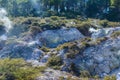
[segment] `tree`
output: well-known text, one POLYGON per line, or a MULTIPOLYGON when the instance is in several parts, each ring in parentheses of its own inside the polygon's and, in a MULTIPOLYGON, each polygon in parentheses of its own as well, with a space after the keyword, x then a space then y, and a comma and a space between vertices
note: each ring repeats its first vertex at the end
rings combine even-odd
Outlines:
POLYGON ((120 21, 120 0, 111 0, 111 4, 110 7, 111 9, 108 16, 106 17, 110 20, 115 21, 120 21))

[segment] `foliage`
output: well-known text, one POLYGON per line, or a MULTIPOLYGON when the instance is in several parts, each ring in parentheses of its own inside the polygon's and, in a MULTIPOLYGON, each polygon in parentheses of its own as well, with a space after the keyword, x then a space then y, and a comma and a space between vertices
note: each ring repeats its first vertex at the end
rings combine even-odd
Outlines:
POLYGON ((119 3, 120 5, 120 0, 73 0, 75 1, 71 0, 9 0, 11 1, 7 0, 0 0, 0 6, 8 10, 10 16, 14 17, 18 17, 22 16, 26 17, 31 16, 33 17, 38 16, 43 16, 41 17, 48 16, 46 17, 51 16, 64 16, 68 18, 75 18, 79 15, 80 15, 84 17, 89 17, 102 19, 106 19, 114 21, 120 21, 120 7, 119 3))
POLYGON ((100 23, 99 24, 103 27, 105 28, 108 27, 113 27, 120 26, 120 24, 117 22, 111 22, 107 20, 102 20, 98 22, 100 23))
POLYGON ((52 28, 52 30, 56 29, 60 29, 60 28, 64 27, 68 28, 73 27, 77 28, 82 34, 86 36, 90 36, 92 34, 89 32, 89 28, 92 27, 96 28, 96 24, 93 23, 93 21, 97 21, 97 25, 99 26, 106 27, 115 27, 120 26, 120 23, 118 22, 113 22, 106 20, 92 19, 88 19, 82 20, 84 19, 80 20, 82 19, 78 20, 80 19, 68 19, 65 17, 64 17, 53 16, 44 18, 34 17, 26 17, 28 18, 22 17, 12 18, 11 20, 13 21, 15 26, 19 25, 23 25, 26 26, 27 29, 30 28, 31 32, 36 33, 35 30, 37 30, 39 32, 46 30, 51 30, 52 28))
POLYGON ((90 36, 89 28, 92 27, 94 27, 94 25, 92 25, 89 21, 85 21, 81 23, 79 23, 75 25, 80 32, 86 36, 90 36))
POLYGON ((61 57, 57 56, 53 56, 49 58, 47 64, 47 66, 51 67, 55 69, 60 69, 60 67, 63 63, 61 57))
POLYGON ((41 50, 45 52, 49 52, 50 50, 50 49, 44 46, 40 48, 41 50))
POLYGON ((115 38, 119 36, 120 36, 120 31, 115 31, 117 32, 113 32, 111 35, 111 37, 115 38))
POLYGON ((29 63, 26 63, 24 60, 20 59, 12 59, 6 58, 8 59, 0 59, 0 80, 34 80, 36 77, 41 75, 40 72, 44 71, 45 67, 31 67, 33 66, 29 63))
POLYGON ((116 76, 115 75, 109 76, 110 75, 106 76, 105 75, 104 80, 116 80, 116 76))

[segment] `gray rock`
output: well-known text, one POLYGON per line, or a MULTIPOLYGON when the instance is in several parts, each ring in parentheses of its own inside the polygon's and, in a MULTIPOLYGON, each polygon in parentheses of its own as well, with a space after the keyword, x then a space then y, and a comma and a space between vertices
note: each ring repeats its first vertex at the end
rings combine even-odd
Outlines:
POLYGON ((75 40, 77 40, 85 37, 75 28, 69 28, 71 29, 66 29, 52 30, 48 30, 43 32, 39 34, 38 34, 37 38, 39 39, 42 44, 48 47, 52 47, 50 48, 56 47, 60 44, 64 44, 63 43, 75 40))

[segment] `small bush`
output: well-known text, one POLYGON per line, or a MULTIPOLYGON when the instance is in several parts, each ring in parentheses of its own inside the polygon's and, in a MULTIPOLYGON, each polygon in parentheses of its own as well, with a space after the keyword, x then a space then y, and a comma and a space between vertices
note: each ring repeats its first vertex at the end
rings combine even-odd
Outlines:
POLYGON ((44 46, 41 48, 40 49, 45 52, 49 52, 50 50, 50 49, 44 46))
POLYGON ((52 57, 48 59, 47 66, 51 67, 55 69, 59 69, 60 67, 63 63, 62 59, 61 58, 61 57, 56 56, 52 56, 52 57))
POLYGON ((105 75, 104 80, 116 80, 116 76, 115 75, 109 76, 110 75, 106 76, 105 75))
POLYGON ((53 20, 58 20, 61 19, 57 16, 51 16, 50 18, 53 20))
POLYGON ((115 38, 119 36, 120 36, 120 31, 115 31, 117 32, 113 32, 111 35, 111 37, 115 38))
POLYGON ((31 67, 33 66, 29 63, 26 63, 24 60, 20 59, 12 59, 6 58, 8 59, 4 59, 0 60, 0 80, 33 80, 37 77, 40 76, 40 72, 44 71, 45 67, 31 67))
POLYGON ((75 25, 80 32, 84 35, 86 36, 90 36, 92 34, 89 32, 89 28, 94 26, 92 25, 91 24, 89 21, 85 21, 87 22, 83 22, 79 24, 77 24, 75 25))
POLYGON ((100 23, 99 24, 105 28, 108 27, 116 27, 120 26, 120 23, 116 22, 111 22, 107 20, 102 20, 98 22, 100 23))
POLYGON ((30 28, 30 32, 34 35, 35 35, 41 32, 42 31, 40 27, 36 26, 31 26, 30 28))
POLYGON ((75 63, 72 62, 68 68, 70 73, 72 73, 74 75, 79 76, 79 72, 80 74, 79 69, 78 67, 77 67, 75 63))
POLYGON ((102 20, 100 23, 100 25, 104 27, 108 27, 108 22, 110 21, 106 20, 102 20))
POLYGON ((66 53, 66 57, 72 59, 74 59, 76 55, 75 53, 66 53))

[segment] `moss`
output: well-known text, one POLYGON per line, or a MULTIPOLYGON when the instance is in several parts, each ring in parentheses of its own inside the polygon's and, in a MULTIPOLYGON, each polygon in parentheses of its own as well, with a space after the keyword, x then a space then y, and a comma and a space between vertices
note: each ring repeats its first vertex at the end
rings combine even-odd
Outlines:
POLYGON ((103 27, 105 28, 108 27, 116 27, 120 26, 120 23, 118 22, 111 22, 107 20, 102 20, 98 22, 100 23, 99 24, 103 27))
POLYGON ((74 54, 72 53, 66 53, 66 57, 72 59, 74 59, 76 55, 74 52, 74 54))
POLYGON ((99 75, 96 75, 92 77, 96 80, 100 80, 100 79, 99 75))
POLYGON ((65 49, 73 45, 72 42, 67 42, 69 43, 65 43, 61 45, 60 45, 55 49, 58 51, 59 51, 63 49, 65 49))
POLYGON ((40 49, 45 52, 49 52, 50 50, 50 49, 44 46, 43 45, 40 49))
POLYGON ((109 76, 110 75, 106 76, 105 75, 104 80, 116 80, 116 76, 115 75, 109 76))
POLYGON ((60 69, 60 67, 63 63, 62 59, 60 59, 62 58, 57 56, 53 56, 49 58, 47 64, 48 67, 52 67, 54 69, 60 69))
POLYGON ((61 19, 57 16, 51 16, 50 19, 54 20, 58 20, 61 19))
POLYGON ((90 46, 89 43, 84 41, 85 42, 81 42, 81 44, 80 48, 82 49, 86 48, 90 46))
POLYGON ((65 80, 64 76, 60 76, 59 79, 60 80, 65 80))
POLYGON ((8 59, 1 59, 0 62, 0 80, 33 80, 37 77, 41 75, 40 72, 44 71, 45 67, 32 67, 32 65, 31 64, 26 62, 22 59, 12 59, 6 58, 8 59))
POLYGON ((35 35, 41 32, 42 31, 40 27, 36 26, 31 26, 29 31, 34 35, 35 35))
POLYGON ((117 32, 113 32, 111 35, 112 38, 116 38, 116 37, 120 36, 120 31, 115 31, 117 32))
POLYGON ((108 27, 108 22, 110 21, 106 20, 102 20, 100 23, 100 25, 104 27, 108 27))
POLYGON ((103 37, 101 38, 97 38, 96 40, 89 43, 90 46, 95 46, 109 39, 107 37, 103 37))
POLYGON ((37 17, 26 17, 28 18, 24 17, 20 17, 14 18, 11 20, 15 23, 14 24, 18 25, 19 24, 25 24, 29 26, 37 26, 41 28, 43 30, 55 29, 59 29, 64 26, 64 27, 68 28, 69 27, 75 27, 82 33, 87 36, 88 36, 92 35, 89 33, 89 28, 92 27, 96 28, 96 25, 92 22, 95 20, 96 20, 98 24, 97 25, 105 27, 113 27, 120 26, 120 23, 118 22, 112 22, 105 20, 88 19, 83 20, 82 18, 82 20, 77 18, 78 19, 67 19, 66 17, 52 16, 50 17, 41 18, 37 17), (74 22, 74 24, 71 24, 71 22, 74 22))

